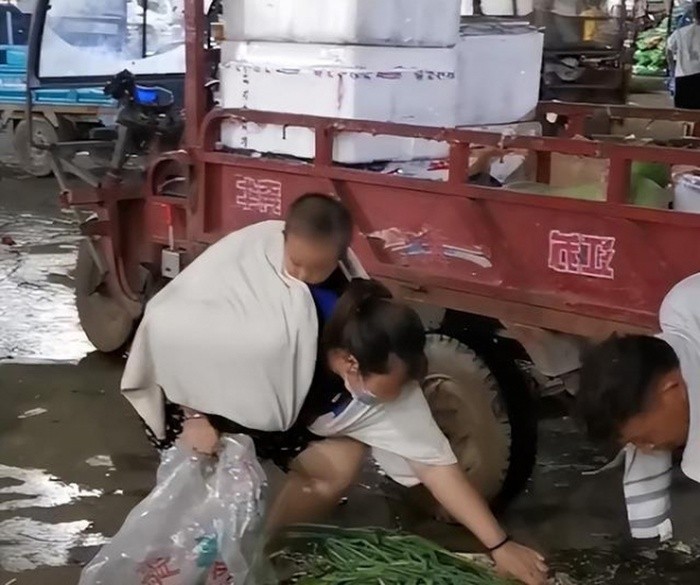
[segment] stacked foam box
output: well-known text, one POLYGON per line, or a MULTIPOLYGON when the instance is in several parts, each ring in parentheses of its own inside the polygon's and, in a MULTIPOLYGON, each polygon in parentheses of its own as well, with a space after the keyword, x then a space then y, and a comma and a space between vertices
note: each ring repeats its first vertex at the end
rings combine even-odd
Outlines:
POLYGON ((235 40, 249 40, 285 42, 405 46, 442 47, 455 45, 458 35, 459 9, 460 1, 445 0, 224 0, 224 17, 227 38, 235 40))
POLYGON ((461 126, 504 124, 532 119, 539 97, 540 75, 542 59, 544 35, 526 23, 484 19, 462 27, 458 47, 458 81, 457 124, 461 126))
MULTIPOLYGON (((459 31, 460 0, 224 0, 224 26, 226 41, 222 44, 221 99, 222 107, 443 127, 503 124, 530 119, 539 95, 539 76, 542 53, 542 35, 523 24, 510 25, 484 20, 459 31)), ((419 139, 341 133, 334 143, 334 161, 348 164, 440 158, 447 155, 448 145, 419 139)), ((313 131, 302 128, 229 122, 222 127, 222 143, 226 147, 312 159, 315 150, 313 131)))
MULTIPOLYGON (((222 107, 243 108, 299 114, 433 126, 456 126, 457 72, 456 44, 458 40, 460 0, 241 0, 224 0, 225 37, 220 68, 222 107)), ((444 156, 447 145, 416 139, 342 133, 335 140, 334 159, 339 163, 354 164, 385 160, 406 160, 444 156)), ((222 143, 228 147, 309 158, 314 155, 314 133, 307 129, 229 122, 222 127, 222 143)))

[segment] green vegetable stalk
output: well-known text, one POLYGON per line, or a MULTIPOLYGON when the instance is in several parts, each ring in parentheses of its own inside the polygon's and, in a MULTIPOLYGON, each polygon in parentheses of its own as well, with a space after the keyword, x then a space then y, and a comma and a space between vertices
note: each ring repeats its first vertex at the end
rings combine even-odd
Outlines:
POLYGON ((512 582, 500 578, 489 568, 452 554, 429 541, 416 536, 379 529, 345 529, 316 526, 298 527, 286 533, 284 539, 286 546, 272 557, 273 561, 283 559, 292 560, 296 567, 295 574, 283 583, 303 585, 505 585, 512 582), (305 551, 299 552, 300 545, 305 551))

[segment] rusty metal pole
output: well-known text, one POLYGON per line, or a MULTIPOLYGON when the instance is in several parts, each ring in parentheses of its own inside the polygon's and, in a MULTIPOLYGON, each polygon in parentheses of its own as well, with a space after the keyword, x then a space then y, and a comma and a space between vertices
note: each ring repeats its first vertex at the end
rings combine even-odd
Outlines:
POLYGON ((185 148, 191 148, 197 146, 199 129, 206 113, 206 91, 205 87, 207 70, 204 33, 205 29, 204 0, 186 0, 185 7, 186 72, 185 77, 185 123, 184 144, 185 148))
POLYGON ((632 162, 629 158, 625 158, 621 155, 611 157, 608 178, 607 201, 611 203, 624 204, 629 204, 631 183, 631 168, 632 162))

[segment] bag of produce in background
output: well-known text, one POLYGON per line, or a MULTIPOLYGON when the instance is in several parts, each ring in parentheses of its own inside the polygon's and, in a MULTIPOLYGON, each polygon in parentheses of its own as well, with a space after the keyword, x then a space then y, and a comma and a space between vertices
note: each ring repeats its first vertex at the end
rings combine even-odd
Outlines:
POLYGON ((223 437, 218 458, 199 455, 176 447, 166 452, 158 472, 158 482, 151 494, 130 513, 117 535, 103 548, 83 571, 78 585, 188 585, 259 584, 267 570, 262 553, 262 526, 266 480, 264 472, 258 462, 251 439, 243 435, 223 437))
POLYGON ((657 27, 640 33, 637 39, 635 49, 633 71, 634 75, 647 76, 661 76, 665 75, 667 67, 667 49, 668 23, 668 19, 664 19, 657 27))

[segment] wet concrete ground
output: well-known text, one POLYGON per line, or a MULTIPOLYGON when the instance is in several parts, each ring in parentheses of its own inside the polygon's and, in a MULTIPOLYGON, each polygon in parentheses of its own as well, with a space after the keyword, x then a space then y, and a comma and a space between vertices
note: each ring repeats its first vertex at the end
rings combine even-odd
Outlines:
MULTIPOLYGON (((122 360, 94 354, 79 328, 73 304, 72 274, 77 238, 71 216, 57 210, 53 180, 28 179, 12 167, 0 133, 0 193, 0 236, 11 236, 16 245, 0 245, 0 503, 0 585, 70 585, 77 583, 80 567, 119 526, 128 512, 147 494, 153 484, 156 460, 133 413, 117 392, 122 360)), ((696 584, 700 575, 700 562, 696 560, 700 542, 700 487, 678 478, 673 497, 677 541, 668 546, 640 545, 628 540, 618 472, 592 477, 581 473, 599 466, 606 460, 583 440, 566 414, 567 406, 560 398, 542 403, 540 456, 530 490, 516 502, 504 519, 515 537, 542 549, 555 567, 580 584, 651 585, 661 583, 696 584)), ((424 534, 456 550, 474 550, 474 541, 461 529, 431 521, 411 507, 400 492, 380 486, 382 479, 370 473, 332 520, 340 524, 400 526, 424 534)))

